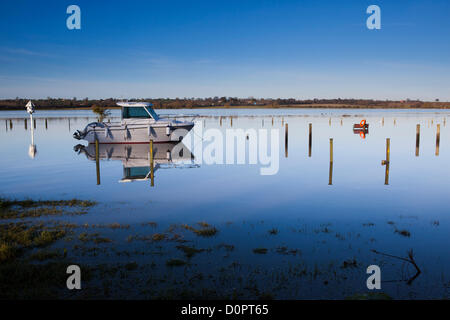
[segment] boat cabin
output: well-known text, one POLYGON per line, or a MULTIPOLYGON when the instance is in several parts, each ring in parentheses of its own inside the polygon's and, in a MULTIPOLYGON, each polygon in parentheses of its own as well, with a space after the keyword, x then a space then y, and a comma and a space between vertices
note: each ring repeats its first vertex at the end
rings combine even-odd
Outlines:
POLYGON ((141 119, 153 119, 156 121, 160 118, 153 109, 151 103, 129 102, 119 102, 116 104, 122 107, 122 119, 140 118, 141 119))

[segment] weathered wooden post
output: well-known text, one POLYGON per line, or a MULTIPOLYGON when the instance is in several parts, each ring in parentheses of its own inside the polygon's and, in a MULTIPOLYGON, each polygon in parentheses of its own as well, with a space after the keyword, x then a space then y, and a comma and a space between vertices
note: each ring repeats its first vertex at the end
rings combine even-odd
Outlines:
POLYGON ((24 119, 24 127, 27 132, 27 119, 24 119))
POLYGON ((415 156, 417 157, 419 156, 419 152, 420 136, 420 124, 417 124, 416 127, 416 145, 415 156))
POLYGON ((331 116, 329 119, 329 125, 331 128, 331 116))
POLYGON ((100 185, 100 173, 99 156, 99 142, 97 138, 96 137, 95 144, 95 155, 96 167, 97 185, 100 185))
POLYGON ((35 130, 36 128, 36 119, 33 119, 33 126, 35 130))
POLYGON ((220 125, 221 127, 222 125, 222 116, 220 116, 220 121, 219 119, 220 125))
POLYGON ((45 119, 45 128, 47 131, 48 127, 48 122, 46 117, 45 119))
POLYGON ((382 125, 384 128, 384 117, 382 117, 382 125))
POLYGON ((153 140, 150 140, 150 159, 150 169, 151 187, 155 186, 154 185, 154 163, 153 146, 153 140))
POLYGON ((10 130, 14 129, 13 128, 13 124, 11 119, 9 120, 10 122, 10 130))
POLYGON ((381 164, 386 166, 385 173, 385 185, 388 185, 389 183, 389 175, 390 157, 390 138, 386 138, 386 160, 382 160, 381 164))
POLYGON ((309 123, 309 147, 308 156, 311 157, 312 151, 312 123, 309 123))
POLYGON ((8 122, 5 118, 6 132, 8 131, 8 122))
POLYGON ((439 156, 439 152, 440 138, 440 124, 437 124, 436 141, 436 148, 435 155, 438 156, 439 156))
POLYGON ((329 181, 328 185, 332 185, 333 166, 333 138, 330 138, 330 157, 329 174, 329 181))
POLYGON ((288 155, 288 123, 286 123, 285 126, 285 156, 287 159, 288 155))
POLYGON ((272 127, 274 124, 274 118, 272 116, 272 127))

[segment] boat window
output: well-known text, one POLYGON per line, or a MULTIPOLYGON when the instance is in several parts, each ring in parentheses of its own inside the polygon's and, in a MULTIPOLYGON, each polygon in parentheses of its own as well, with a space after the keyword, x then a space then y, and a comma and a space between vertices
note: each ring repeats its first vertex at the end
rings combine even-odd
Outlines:
POLYGON ((133 179, 137 179, 142 178, 140 179, 146 178, 148 174, 150 171, 150 167, 146 166, 148 167, 138 167, 124 168, 124 178, 133 179))
POLYGON ((148 112, 142 107, 124 107, 122 113, 122 118, 151 118, 148 112))

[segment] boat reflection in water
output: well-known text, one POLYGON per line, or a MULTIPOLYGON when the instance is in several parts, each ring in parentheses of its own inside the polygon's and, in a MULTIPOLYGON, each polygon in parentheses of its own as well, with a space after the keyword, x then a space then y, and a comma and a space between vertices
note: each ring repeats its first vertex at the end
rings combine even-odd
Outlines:
POLYGON ((90 144, 86 146, 80 144, 75 146, 74 149, 78 154, 84 153, 89 160, 96 161, 97 167, 97 184, 100 184, 100 176, 99 160, 118 160, 122 161, 123 167, 123 178, 118 182, 124 182, 143 181, 151 179, 153 184, 153 180, 154 172, 159 169, 178 168, 195 168, 200 166, 194 164, 194 157, 190 150, 181 142, 177 143, 156 143, 151 147, 147 144, 98 144, 98 156, 96 153, 96 144, 90 144), (153 156, 149 153, 152 148, 153 156))

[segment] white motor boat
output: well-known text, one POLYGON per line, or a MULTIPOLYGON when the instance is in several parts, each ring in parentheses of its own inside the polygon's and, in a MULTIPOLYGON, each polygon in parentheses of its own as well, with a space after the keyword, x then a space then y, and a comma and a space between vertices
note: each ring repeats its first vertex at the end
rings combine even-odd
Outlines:
POLYGON ((174 120, 166 118, 160 118, 153 109, 151 103, 129 102, 120 102, 116 104, 122 107, 122 121, 114 123, 96 122, 89 123, 82 131, 78 130, 72 135, 75 139, 87 141, 94 144, 97 139, 101 144, 122 144, 147 143, 151 140, 156 143, 179 142, 194 126, 194 122, 174 120))

